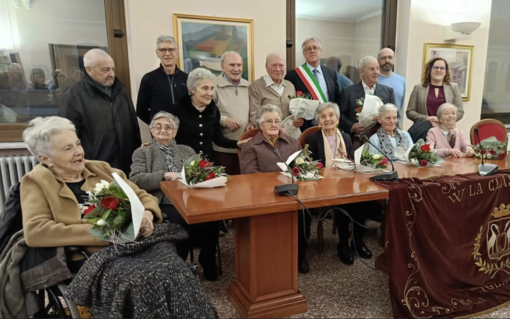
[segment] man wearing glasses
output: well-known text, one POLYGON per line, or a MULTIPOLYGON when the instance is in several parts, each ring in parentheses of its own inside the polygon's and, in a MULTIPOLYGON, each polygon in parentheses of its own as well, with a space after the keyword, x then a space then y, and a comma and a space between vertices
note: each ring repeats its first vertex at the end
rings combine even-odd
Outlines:
MULTIPOLYGON (((337 80, 337 76, 335 71, 319 64, 322 52, 322 45, 320 41, 317 37, 306 38, 302 45, 303 54, 306 61, 304 64, 288 72, 285 79, 289 81, 295 86, 296 92, 300 91, 309 96, 312 96, 314 100, 319 100, 321 103, 330 102, 340 103, 340 92, 337 80)), ((318 125, 314 120, 305 120, 300 130, 303 131, 312 126, 318 125)))
POLYGON ((176 63, 178 56, 178 49, 175 40, 172 36, 162 35, 157 40, 156 56, 161 60, 160 67, 144 75, 141 82, 138 94, 137 105, 137 116, 148 125, 155 114, 161 111, 168 111, 183 96, 189 92, 186 85, 188 74, 177 68, 176 63))

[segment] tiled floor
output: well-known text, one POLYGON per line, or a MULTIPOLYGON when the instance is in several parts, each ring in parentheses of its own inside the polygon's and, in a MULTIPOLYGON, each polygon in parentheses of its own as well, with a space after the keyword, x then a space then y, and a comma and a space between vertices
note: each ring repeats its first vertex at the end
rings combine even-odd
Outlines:
MULTIPOLYGON (((368 260, 363 260, 368 266, 361 263, 359 259, 355 259, 355 264, 351 266, 342 265, 336 254, 337 237, 331 234, 331 220, 326 220, 324 226, 325 248, 322 254, 318 254, 315 231, 312 232, 312 240, 309 246, 308 254, 311 270, 309 274, 299 276, 299 286, 302 293, 308 300, 308 313, 292 316, 298 318, 324 318, 328 317, 341 318, 384 318, 393 317, 389 297, 387 275, 380 271, 371 269, 374 265, 374 259, 368 260)), ((236 318, 235 310, 227 298, 227 286, 235 280, 234 243, 234 229, 229 226, 229 233, 221 239, 222 256, 224 275, 219 281, 213 283, 201 280, 203 285, 211 298, 221 318, 236 318)), ((366 232, 365 241, 376 257, 383 251, 377 241, 379 229, 366 232)), ((510 318, 510 306, 484 316, 483 318, 510 318)), ((374 222, 369 222, 366 226, 373 227, 380 225, 374 222)))

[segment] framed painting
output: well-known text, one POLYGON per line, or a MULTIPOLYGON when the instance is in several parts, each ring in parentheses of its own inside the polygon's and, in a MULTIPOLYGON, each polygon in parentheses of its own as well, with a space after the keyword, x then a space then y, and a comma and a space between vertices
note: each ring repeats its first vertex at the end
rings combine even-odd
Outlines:
MULTIPOLYGON (((452 82, 458 83, 462 95, 463 101, 469 101, 471 88, 472 70, 474 46, 462 45, 440 44, 432 44, 426 43, 424 46, 424 59, 423 64, 424 66, 430 59, 438 57, 444 58, 448 64, 452 82)), ((425 73, 425 66, 423 71, 425 73)))
POLYGON ((241 55, 243 62, 243 73, 242 77, 247 80, 253 82, 254 78, 254 69, 253 20, 249 19, 241 19, 178 14, 174 14, 174 27, 175 37, 179 50, 179 57, 178 64, 179 68, 188 73, 198 67, 207 68, 216 75, 221 74, 221 56, 224 52, 231 51, 235 51, 241 55))

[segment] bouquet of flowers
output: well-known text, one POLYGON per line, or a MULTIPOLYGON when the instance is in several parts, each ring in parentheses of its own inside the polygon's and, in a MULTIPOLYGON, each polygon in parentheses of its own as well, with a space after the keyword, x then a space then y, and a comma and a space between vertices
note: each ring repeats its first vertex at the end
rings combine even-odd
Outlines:
POLYGON ((287 166, 283 163, 280 162, 276 164, 281 168, 284 174, 290 177, 291 173, 297 180, 306 181, 313 181, 324 177, 320 175, 323 164, 317 161, 312 160, 310 155, 311 153, 308 148, 308 144, 306 144, 304 149, 294 153, 286 160, 287 166), (290 167, 292 171, 288 173, 287 165, 290 167))
POLYGON ((103 240, 114 242, 130 242, 136 239, 141 223, 144 211, 145 210, 137 195, 132 189, 117 173, 113 173, 114 181, 110 183, 103 180, 99 183, 89 192, 88 208, 83 211, 84 219, 93 224, 92 228, 88 230, 89 233, 103 240))
POLYGON ((442 158, 435 152, 431 149, 430 145, 425 143, 423 139, 419 139, 406 153, 406 161, 417 166, 433 166, 442 162, 442 158))
POLYGON ((365 143, 362 155, 361 156, 360 163, 361 165, 370 167, 375 168, 384 169, 386 168, 388 164, 388 160, 385 156, 378 154, 369 154, 369 148, 367 143, 365 143))
POLYGON ((289 111, 294 117, 294 119, 299 118, 303 118, 306 120, 310 120, 314 118, 315 111, 320 103, 318 100, 314 100, 311 94, 307 93, 303 93, 302 91, 297 91, 297 96, 287 96, 290 100, 289 105, 289 111))
POLYGON ((499 141, 493 136, 485 139, 475 146, 474 145, 474 150, 476 157, 481 158, 482 154, 485 159, 494 160, 502 160, 506 158, 507 154, 507 142, 503 142, 499 141), (482 146, 482 150, 480 150, 480 143, 482 146))
MULTIPOLYGON (((383 99, 375 95, 367 95, 364 97, 355 100, 356 108, 355 106, 356 120, 360 121, 370 117, 369 121, 373 121, 371 120, 378 115, 378 111, 379 107, 383 105, 383 99), (366 102, 367 109, 363 112, 366 102), (360 120, 360 116, 362 117, 360 120)), ((363 125, 362 123, 359 124, 363 125)))
POLYGON ((180 181, 192 188, 209 188, 225 186, 227 181, 227 175, 223 166, 213 166, 213 163, 202 158, 200 154, 196 154, 189 158, 184 163, 180 181))

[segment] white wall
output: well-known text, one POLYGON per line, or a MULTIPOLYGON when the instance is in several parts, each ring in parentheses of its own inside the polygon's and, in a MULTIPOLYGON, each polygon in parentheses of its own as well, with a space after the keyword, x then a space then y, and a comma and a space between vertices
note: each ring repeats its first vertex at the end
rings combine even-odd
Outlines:
POLYGON ((324 20, 296 18, 296 43, 295 47, 296 51, 296 66, 303 64, 305 61, 302 51, 302 42, 307 38, 314 36, 318 36, 323 44, 322 58, 327 58, 331 56, 338 56, 342 61, 342 67, 341 72, 344 72, 346 66, 352 64, 355 59, 356 26, 355 22, 340 22, 324 20))
MULTIPOLYGON (((466 21, 476 21, 481 22, 481 26, 472 34, 472 38, 468 40, 457 41, 456 44, 469 45, 474 45, 474 50, 470 101, 464 102, 465 116, 457 125, 465 132, 469 132, 471 126, 480 119, 485 73, 485 65, 487 57, 488 37, 490 24, 491 4, 492 0, 465 0, 461 2, 464 6, 461 13, 446 12, 450 0, 408 0, 399 2, 397 18, 397 38, 396 48, 397 52, 395 72, 405 77, 407 81, 407 87, 405 107, 406 108, 413 86, 421 82, 421 76, 423 60, 424 43, 444 43, 443 38, 444 26, 452 23, 466 21)), ((404 129, 408 129, 413 123, 404 116, 404 129)))
POLYGON ((32 1, 31 9, 25 9, 23 5, 18 9, 14 9, 20 44, 20 58, 26 74, 26 78, 29 79, 30 70, 34 67, 41 67, 45 72, 47 78, 51 77, 51 64, 49 48, 48 44, 85 45, 107 46, 107 40, 104 0, 52 0, 50 1, 32 1))
MULTIPOLYGON (((286 55, 286 2, 281 0, 277 1, 270 0, 248 1, 226 0, 209 1, 197 0, 152 0, 148 1, 134 0, 126 0, 126 16, 128 49, 130 65, 132 96, 135 102, 140 82, 144 74, 156 68, 160 64, 155 53, 156 40, 159 35, 165 34, 174 35, 173 13, 248 19, 254 19, 254 58, 255 80, 267 73, 264 66, 266 55, 271 52, 277 52, 286 55)), ((148 140, 149 136, 146 124, 141 124, 143 139, 148 140)))
POLYGON ((356 38, 355 55, 356 59, 355 64, 357 66, 359 61, 365 56, 377 56, 377 54, 381 48, 382 40, 381 42, 382 32, 382 9, 359 19, 357 19, 356 26, 356 38))

